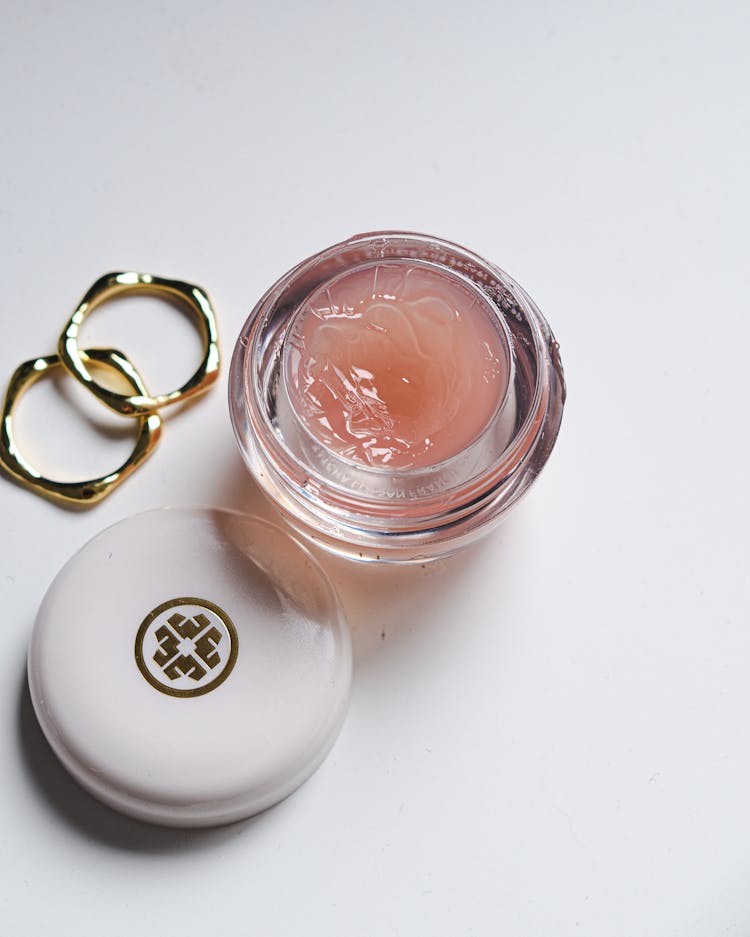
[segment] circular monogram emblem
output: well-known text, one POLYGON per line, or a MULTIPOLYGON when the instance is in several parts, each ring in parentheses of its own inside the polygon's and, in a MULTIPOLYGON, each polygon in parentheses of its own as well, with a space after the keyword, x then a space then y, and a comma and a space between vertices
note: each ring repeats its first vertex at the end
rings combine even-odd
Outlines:
POLYGON ((195 697, 209 692, 225 681, 234 667, 238 650, 238 640, 235 627, 228 615, 214 603, 200 598, 184 597, 170 600, 153 609, 145 618, 138 631, 135 643, 135 658, 141 674, 156 690, 175 697, 195 697))

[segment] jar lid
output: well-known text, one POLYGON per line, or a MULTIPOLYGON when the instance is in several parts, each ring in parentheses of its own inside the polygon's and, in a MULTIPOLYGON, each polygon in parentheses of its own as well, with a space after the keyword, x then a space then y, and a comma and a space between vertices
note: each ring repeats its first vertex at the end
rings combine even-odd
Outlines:
POLYGON ((50 745, 70 773, 95 796, 115 809, 142 820, 173 826, 212 826, 245 818, 275 804, 296 789, 320 765, 339 732, 347 705, 351 679, 351 643, 342 609, 328 578, 308 550, 282 530, 260 519, 221 510, 164 508, 131 517, 101 532, 68 561, 49 588, 35 621, 28 659, 29 685, 36 714, 50 745))

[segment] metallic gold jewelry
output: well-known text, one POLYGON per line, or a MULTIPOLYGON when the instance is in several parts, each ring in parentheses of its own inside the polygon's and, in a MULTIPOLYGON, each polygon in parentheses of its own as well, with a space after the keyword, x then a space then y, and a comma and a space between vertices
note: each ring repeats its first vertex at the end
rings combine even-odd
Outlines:
MULTIPOLYGON (((161 432, 161 419, 158 414, 145 414, 140 417, 140 432, 133 452, 124 464, 105 476, 81 482, 60 482, 45 477, 24 458, 16 444, 13 427, 13 409, 23 392, 54 368, 61 365, 61 358, 56 354, 23 362, 13 374, 6 392, 0 430, 0 464, 10 475, 36 492, 58 502, 82 504, 96 503, 117 487, 147 458, 158 442, 161 432)), ((76 351, 84 367, 91 362, 112 368, 122 375, 141 399, 146 398, 147 390, 138 372, 124 354, 114 349, 92 349, 76 351)))
POLYGON ((111 409, 124 415, 137 416, 153 412, 164 406, 188 399, 207 390, 218 377, 220 358, 216 320, 209 298, 201 288, 188 283, 135 272, 121 272, 104 275, 92 285, 66 325, 58 342, 58 353, 65 368, 111 409), (168 297, 185 305, 196 316, 204 344, 203 359, 193 376, 179 389, 154 397, 144 392, 130 396, 113 392, 95 381, 88 369, 83 355, 78 346, 79 330, 86 317, 98 306, 114 297, 137 292, 168 297))

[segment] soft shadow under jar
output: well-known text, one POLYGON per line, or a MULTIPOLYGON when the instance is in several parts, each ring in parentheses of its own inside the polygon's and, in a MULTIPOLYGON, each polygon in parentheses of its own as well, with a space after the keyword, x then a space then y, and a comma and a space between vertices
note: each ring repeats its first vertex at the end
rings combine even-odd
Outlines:
POLYGON ((266 292, 245 324, 234 351, 229 381, 229 406, 235 434, 251 473, 299 532, 329 550, 355 559, 418 563, 455 552, 491 529, 523 495, 548 459, 559 429, 566 390, 557 345, 546 321, 524 290, 500 269, 455 244, 420 234, 385 232, 355 236, 300 263, 266 292))

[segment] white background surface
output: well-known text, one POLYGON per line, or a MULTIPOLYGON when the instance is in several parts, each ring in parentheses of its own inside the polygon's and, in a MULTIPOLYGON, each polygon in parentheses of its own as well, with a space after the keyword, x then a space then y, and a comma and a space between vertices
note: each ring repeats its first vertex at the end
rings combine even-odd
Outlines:
MULTIPOLYGON (((357 667, 349 719, 327 763, 297 795, 253 821, 210 833, 171 832, 130 822, 99 806, 67 779, 40 738, 25 692, 24 653, 41 595, 63 562, 95 532, 130 513, 165 504, 201 503, 264 510, 233 444, 222 386, 200 405, 169 416, 161 448, 144 468, 101 506, 83 514, 61 510, 2 479, 0 718, 0 916, 7 935, 140 933, 299 935, 606 935, 750 935, 750 615, 747 537, 749 14, 744 3, 434 3, 3 3, 0 36, 0 251, 2 270, 0 372, 54 348, 57 332, 91 281, 109 269, 130 268, 193 280, 210 290, 219 316, 226 362, 243 320, 263 290, 297 260, 356 231, 398 227, 445 235, 498 262, 526 287, 548 317, 561 343, 570 394, 558 447, 536 488, 503 528, 472 553, 423 571, 387 572, 328 562, 352 622, 357 667)), ((33 390, 19 410, 22 443, 47 466, 73 477, 116 465, 130 443, 113 418, 97 431, 67 409, 62 395, 101 418, 68 381, 33 390)), ((198 345, 186 320, 155 302, 133 300, 92 320, 87 340, 125 346, 157 392, 188 376, 198 345)))

